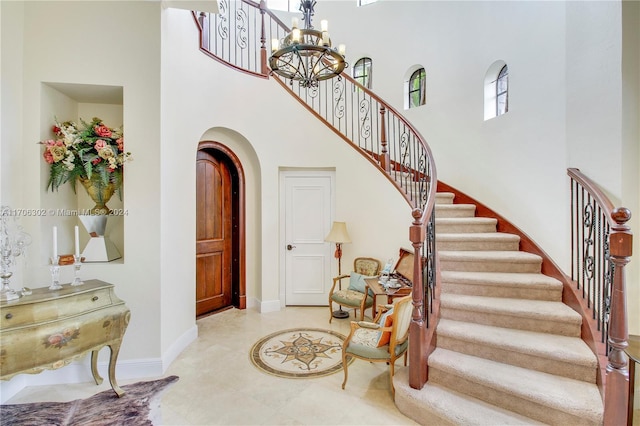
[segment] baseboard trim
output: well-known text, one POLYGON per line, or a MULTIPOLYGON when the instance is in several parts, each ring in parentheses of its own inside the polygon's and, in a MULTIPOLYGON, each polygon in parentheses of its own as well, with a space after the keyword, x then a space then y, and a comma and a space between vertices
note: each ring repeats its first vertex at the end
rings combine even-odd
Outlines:
POLYGON ((276 312, 281 310, 280 301, 278 300, 271 300, 269 301, 262 301, 260 304, 259 312, 261 313, 276 312))

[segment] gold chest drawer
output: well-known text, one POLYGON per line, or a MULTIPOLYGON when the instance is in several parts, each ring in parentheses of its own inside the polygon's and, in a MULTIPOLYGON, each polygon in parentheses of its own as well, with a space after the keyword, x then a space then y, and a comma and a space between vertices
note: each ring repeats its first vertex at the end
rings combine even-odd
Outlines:
POLYGON ((36 303, 2 306, 0 320, 0 329, 6 329, 36 323, 51 321, 99 309, 112 304, 111 294, 111 290, 107 288, 99 288, 91 291, 86 291, 79 294, 72 294, 65 297, 57 297, 57 292, 50 292, 51 299, 36 303))
POLYGON ((106 345, 112 350, 109 365, 109 376, 112 387, 120 397, 123 393, 115 381, 115 366, 120 346, 130 318, 130 312, 122 300, 115 295, 113 285, 97 280, 87 280, 84 285, 78 286, 64 285, 61 290, 51 291, 46 288, 34 289, 32 295, 0 304, 0 379, 5 380, 21 373, 37 373, 47 369, 55 369, 63 366, 91 351, 92 372, 96 383, 101 384, 102 380, 97 371, 97 352, 106 345))

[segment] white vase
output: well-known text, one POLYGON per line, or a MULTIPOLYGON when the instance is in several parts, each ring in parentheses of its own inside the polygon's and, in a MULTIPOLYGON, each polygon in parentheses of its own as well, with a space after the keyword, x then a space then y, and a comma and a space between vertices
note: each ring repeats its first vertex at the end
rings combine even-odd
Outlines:
POLYGON ((91 237, 80 256, 84 258, 84 262, 109 262, 118 259, 122 257, 116 246, 105 234, 108 217, 108 215, 78 215, 78 217, 91 237))

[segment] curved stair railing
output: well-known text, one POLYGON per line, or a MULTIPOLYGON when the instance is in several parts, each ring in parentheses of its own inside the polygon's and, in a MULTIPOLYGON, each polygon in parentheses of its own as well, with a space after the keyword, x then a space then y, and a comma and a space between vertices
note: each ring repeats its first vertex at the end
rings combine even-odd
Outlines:
POLYGON ((427 359, 433 348, 438 310, 435 238, 435 197, 437 182, 435 163, 430 149, 418 131, 392 107, 372 92, 344 73, 340 77, 319 82, 319 87, 306 89, 286 81, 281 77, 271 73, 267 65, 267 40, 284 38, 290 30, 280 19, 267 9, 264 0, 259 3, 249 0, 231 1, 219 0, 220 15, 194 11, 194 17, 200 30, 200 50, 210 57, 242 72, 264 78, 271 76, 309 111, 383 173, 398 189, 412 208, 412 219, 409 235, 414 251, 413 292, 413 314, 410 332, 410 385, 420 390, 427 379, 427 359))
POLYGON ((628 322, 626 304, 626 274, 625 267, 630 261, 632 253, 632 233, 627 223, 631 217, 631 212, 625 207, 615 208, 610 200, 596 184, 577 169, 571 168, 567 170, 571 183, 571 235, 572 267, 571 276, 574 286, 572 290, 586 312, 591 315, 588 322, 593 341, 592 347, 598 347, 601 385, 604 389, 605 424, 622 425, 632 418, 629 383, 629 359, 625 352, 628 345, 628 322))

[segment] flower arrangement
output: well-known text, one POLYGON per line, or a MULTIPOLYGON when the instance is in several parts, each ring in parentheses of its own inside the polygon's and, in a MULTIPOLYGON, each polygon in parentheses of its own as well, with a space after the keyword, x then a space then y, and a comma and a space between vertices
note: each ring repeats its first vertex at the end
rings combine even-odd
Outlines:
POLYGON ((121 192, 124 163, 132 159, 131 152, 124 152, 124 141, 122 128, 113 129, 106 126, 100 118, 95 117, 88 123, 80 119, 81 127, 70 121, 60 123, 56 120, 52 130, 57 138, 38 142, 46 146, 43 155, 45 161, 51 165, 47 189, 56 190, 62 185, 69 182, 75 193, 77 180, 80 180, 89 193, 89 186, 96 188, 100 191, 110 188, 112 193, 117 189, 121 199, 121 192))

